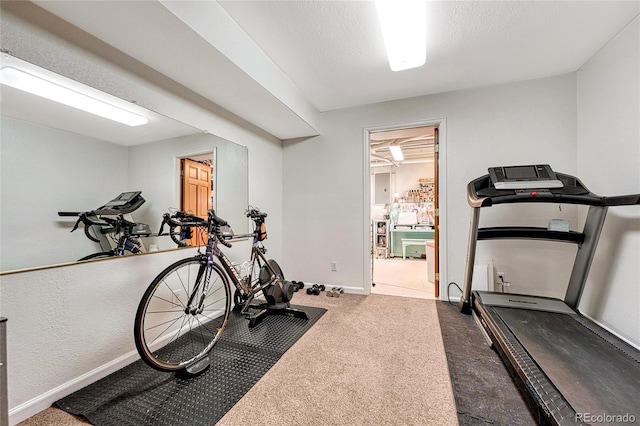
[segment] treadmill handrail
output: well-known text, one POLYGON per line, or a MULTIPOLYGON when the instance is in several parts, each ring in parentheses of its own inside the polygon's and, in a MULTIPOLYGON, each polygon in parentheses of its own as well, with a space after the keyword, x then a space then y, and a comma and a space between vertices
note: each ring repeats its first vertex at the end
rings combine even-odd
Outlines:
POLYGON ((580 244, 584 243, 585 237, 584 233, 572 231, 555 231, 540 227, 514 226, 504 226, 500 227, 490 227, 478 228, 477 240, 508 239, 538 239, 562 242, 570 242, 580 244))
MULTIPOLYGON (((472 208, 467 251, 467 258, 462 295, 459 307, 462 313, 471 313, 471 288, 477 241, 481 240, 503 238, 517 238, 516 233, 522 232, 522 227, 518 228, 514 227, 512 231, 497 230, 493 231, 479 228, 479 217, 481 208, 499 204, 528 203, 559 203, 588 205, 589 209, 583 231, 579 237, 581 241, 577 241, 579 247, 571 274, 564 301, 571 307, 577 307, 582 293, 608 209, 613 206, 640 205, 640 194, 633 194, 605 197, 594 194, 576 177, 566 174, 556 172, 556 176, 563 184, 563 188, 515 190, 511 189, 496 190, 488 174, 473 180, 467 185, 467 196, 469 204, 472 208)), ((536 239, 557 240, 558 233, 531 231, 526 231, 520 236, 526 240, 532 237, 536 239)), ((573 241, 574 235, 568 234, 560 237, 562 241, 573 241)))
POLYGON ((575 204, 598 206, 611 206, 634 205, 640 204, 640 194, 634 194, 604 197, 593 193, 577 178, 568 174, 556 173, 557 178, 562 181, 564 187, 545 190, 528 189, 524 191, 517 191, 513 189, 495 189, 488 174, 473 180, 467 186, 467 197, 470 207, 489 207, 496 204, 519 203, 552 203, 575 204))
POLYGON ((613 206, 636 205, 640 205, 640 194, 629 194, 631 195, 626 195, 603 197, 604 205, 609 207, 613 206))

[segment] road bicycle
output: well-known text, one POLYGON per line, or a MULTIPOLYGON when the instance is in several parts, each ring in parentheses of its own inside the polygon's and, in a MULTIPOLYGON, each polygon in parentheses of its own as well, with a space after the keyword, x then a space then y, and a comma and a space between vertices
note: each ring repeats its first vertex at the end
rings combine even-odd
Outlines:
POLYGON ((253 221, 254 229, 252 233, 234 236, 226 221, 217 216, 214 210, 209 210, 206 220, 184 212, 178 212, 172 215, 165 215, 160 230, 161 235, 165 225, 169 225, 172 238, 179 235, 189 228, 203 229, 206 241, 194 256, 179 260, 166 268, 155 278, 145 292, 139 304, 135 317, 134 334, 136 347, 143 361, 156 370, 167 372, 185 372, 197 375, 209 366, 209 355, 214 346, 220 339, 228 323, 233 303, 238 311, 249 320, 249 327, 256 327, 267 314, 282 314, 307 319, 307 314, 302 310, 292 308, 289 303, 295 290, 295 284, 285 280, 281 269, 275 260, 266 258, 266 249, 262 242, 267 237, 265 221, 267 214, 249 206, 245 215, 253 221), (241 263, 232 263, 218 246, 231 247, 231 240, 253 238, 249 260, 241 263), (231 281, 236 289, 232 295, 231 281), (258 296, 267 300, 260 303, 258 296))
POLYGON ((90 254, 77 260, 81 261, 118 256, 123 256, 128 252, 133 254, 142 253, 140 238, 150 236, 151 232, 149 226, 145 224, 132 222, 124 218, 123 214, 131 213, 141 206, 146 201, 141 197, 140 191, 124 192, 98 209, 87 212, 57 212, 60 217, 79 217, 71 231, 73 233, 83 223, 85 236, 96 243, 101 243, 100 235, 113 242, 113 249, 90 254))

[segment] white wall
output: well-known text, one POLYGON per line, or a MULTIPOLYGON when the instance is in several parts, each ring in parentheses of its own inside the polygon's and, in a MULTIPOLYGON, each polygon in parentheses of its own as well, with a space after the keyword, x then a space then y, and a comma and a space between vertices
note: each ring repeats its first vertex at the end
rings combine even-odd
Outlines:
POLYGON ((87 373, 134 351, 133 332, 133 323, 137 306, 146 286, 158 272, 172 260, 186 255, 185 251, 177 251, 95 262, 2 276, 2 315, 7 318, 8 399, 10 412, 20 405, 26 403, 74 380, 87 373))
MULTIPOLYGON (((287 141, 284 145, 284 257, 286 266, 297 280, 344 286, 365 293, 369 283, 365 283, 367 250, 363 233, 364 203, 365 153, 364 129, 446 118, 445 139, 440 141, 446 145, 446 175, 440 175, 440 183, 446 183, 446 197, 441 202, 447 225, 441 234, 448 248, 441 258, 444 262, 442 290, 450 280, 462 284, 464 274, 470 210, 466 200, 466 186, 469 181, 486 173, 490 166, 516 164, 549 163, 556 170, 572 174, 576 172, 576 80, 575 73, 548 78, 526 81, 483 89, 459 91, 324 113, 322 117, 322 136, 300 141, 287 141), (337 272, 330 272, 331 260, 337 261, 337 272)), ((485 245, 478 248, 478 261, 485 262, 492 258, 514 284, 514 290, 525 292, 549 291, 555 295, 562 295, 565 289, 556 290, 558 282, 565 287, 570 273, 565 264, 572 261, 575 248, 556 244, 551 249, 514 241, 504 249, 485 245), (543 288, 539 288, 539 282, 550 282, 543 288)), ((496 207, 482 213, 486 223, 525 220, 546 226, 548 219, 524 209, 502 210, 496 207)), ((563 205, 563 212, 546 208, 545 213, 577 222, 577 209, 563 205)))
MULTIPOLYGON (((577 72, 578 81, 578 175, 588 188, 600 195, 639 194, 640 188, 640 18, 637 18, 577 72)), ((582 311, 623 337, 640 346, 640 249, 640 206, 610 208, 580 306, 582 311)))

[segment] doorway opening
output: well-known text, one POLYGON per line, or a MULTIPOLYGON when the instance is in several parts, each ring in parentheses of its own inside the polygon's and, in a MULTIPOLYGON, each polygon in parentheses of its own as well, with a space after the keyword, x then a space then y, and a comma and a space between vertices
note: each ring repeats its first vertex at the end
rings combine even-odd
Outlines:
POLYGON ((439 297, 438 224, 438 146, 439 130, 437 125, 421 126, 371 131, 369 135, 369 151, 371 246, 371 293, 399 296, 434 299, 439 297))

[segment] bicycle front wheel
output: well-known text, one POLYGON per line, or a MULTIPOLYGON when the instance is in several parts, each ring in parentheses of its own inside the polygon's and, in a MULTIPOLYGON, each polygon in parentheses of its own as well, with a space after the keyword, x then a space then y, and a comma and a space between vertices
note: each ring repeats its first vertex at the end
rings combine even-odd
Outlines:
POLYGON ((157 370, 169 372, 181 370, 205 357, 220 338, 227 324, 231 307, 231 294, 228 279, 220 266, 214 262, 208 266, 206 256, 200 255, 175 262, 156 277, 146 291, 139 305, 135 319, 134 336, 137 349, 142 359, 149 365, 157 370))

